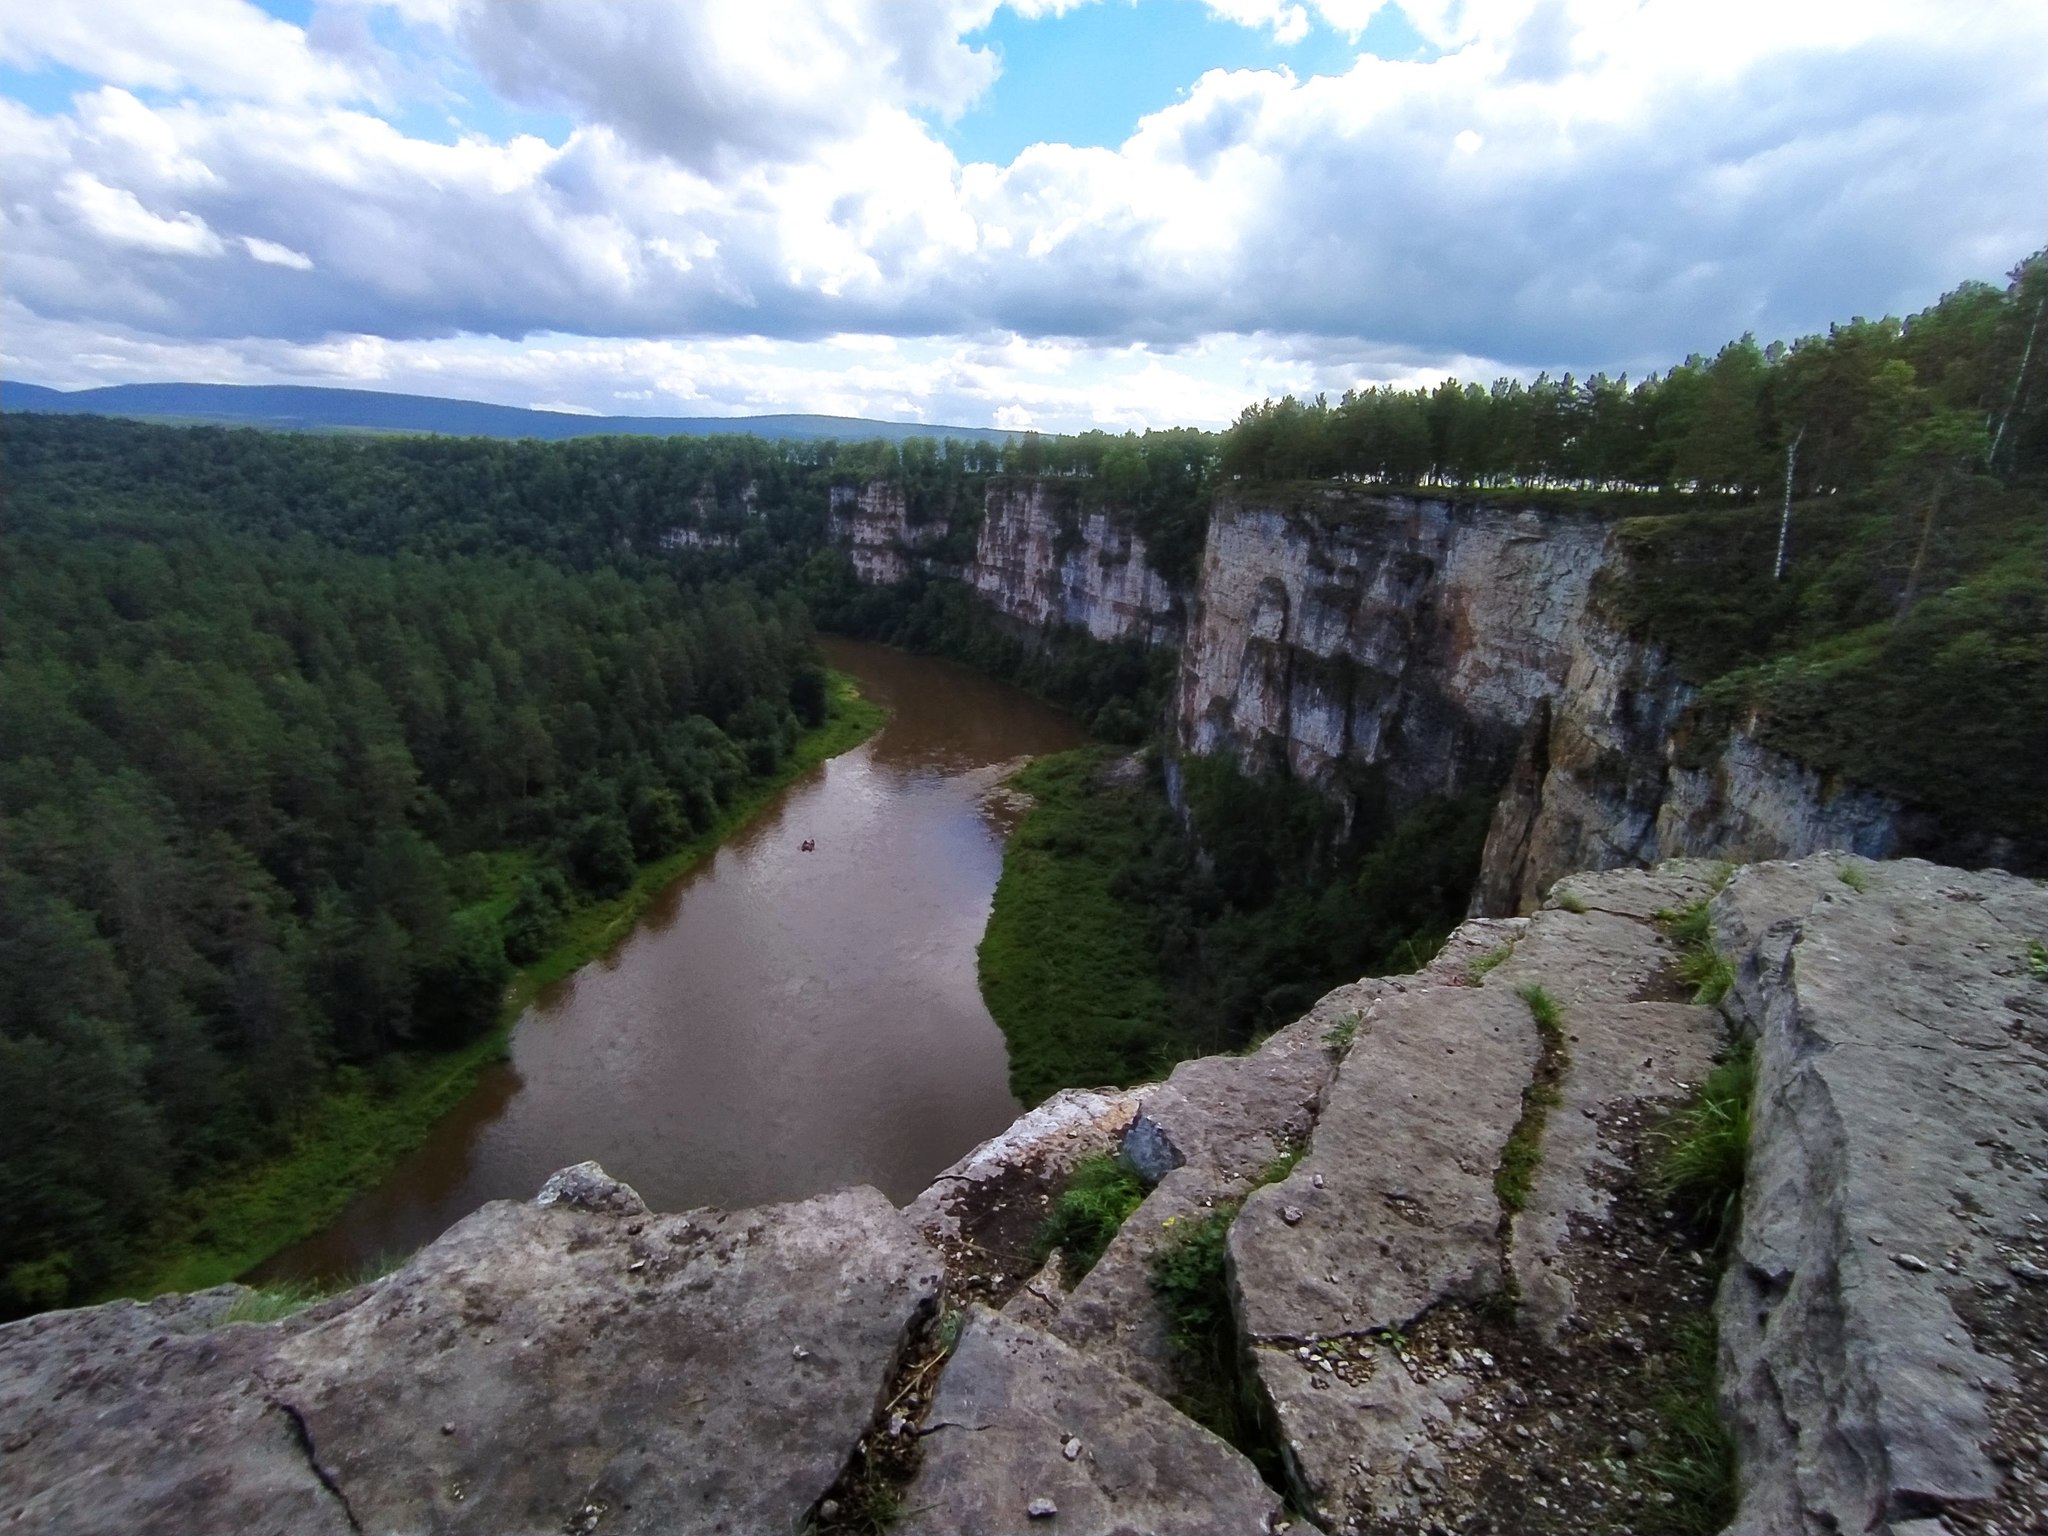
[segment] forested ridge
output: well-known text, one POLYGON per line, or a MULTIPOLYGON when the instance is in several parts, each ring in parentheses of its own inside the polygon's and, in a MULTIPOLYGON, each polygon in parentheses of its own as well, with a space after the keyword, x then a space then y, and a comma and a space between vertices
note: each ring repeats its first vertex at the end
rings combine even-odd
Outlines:
MULTIPOLYGON (((621 438, 550 443, 297 435, 22 415, 1 423, 0 840, 0 1310, 90 1295, 175 1192, 282 1147, 325 1085, 491 1029, 510 967, 542 954, 566 914, 621 887, 774 772, 827 706, 813 623, 966 659, 1074 708, 1101 737, 1135 743, 1155 730, 1171 663, 1136 646, 1013 633, 939 569, 888 592, 862 588, 826 537, 834 493, 880 478, 901 484, 912 521, 948 520, 939 560, 965 560, 996 477, 1049 476, 1134 524, 1163 575, 1189 581, 1217 494, 1283 496, 1298 481, 1550 499, 1621 518, 1628 558, 1600 595, 1619 622, 1663 640, 1715 710, 1825 771, 1896 792, 1973 832, 2048 839, 2031 765, 2047 747, 2048 265, 2036 258, 2004 289, 1969 284, 1909 321, 1856 322, 1782 348, 1743 341, 1636 384, 1601 377, 1389 390, 1252 406, 1230 430, 901 444, 621 438)), ((1424 940, 1458 910, 1484 818, 1473 805, 1425 806, 1409 824, 1365 819, 1340 848, 1307 798, 1196 766, 1188 824, 1128 806, 1090 887, 1134 925, 1132 952, 1161 984, 1102 1067, 1140 1071, 1168 1052, 1241 1040, 1331 976, 1424 940)), ((1089 790, 1073 778, 1053 841, 1088 842, 1089 790)), ((1030 1066, 1041 1085, 1077 1062, 1030 1066)))

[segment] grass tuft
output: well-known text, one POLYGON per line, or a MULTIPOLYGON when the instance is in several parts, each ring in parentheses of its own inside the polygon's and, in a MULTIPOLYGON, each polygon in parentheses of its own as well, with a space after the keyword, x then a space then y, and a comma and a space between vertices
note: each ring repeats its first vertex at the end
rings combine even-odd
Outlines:
POLYGON ((1339 1059, 1347 1054, 1356 1037, 1361 1024, 1361 1015, 1354 1011, 1343 1015, 1323 1033, 1322 1039, 1325 1046, 1339 1059))
POLYGON ((1568 1064, 1560 1003, 1538 983, 1517 988, 1517 995, 1525 1002, 1542 1038, 1542 1049, 1537 1071, 1524 1091, 1521 1114, 1504 1147, 1494 1180, 1497 1197, 1504 1211, 1512 1215, 1524 1209, 1541 1161, 1541 1145, 1549 1111, 1561 1103, 1560 1084, 1568 1064))
POLYGON ((281 1282, 253 1288, 233 1301, 218 1320, 221 1325, 245 1323, 259 1324, 273 1322, 297 1314, 332 1294, 327 1288, 299 1282, 281 1282))
POLYGON ((1652 1173, 1652 1190, 1672 1204, 1703 1237, 1720 1250, 1733 1238, 1739 1219, 1757 1077, 1754 1046, 1745 1044, 1711 1071, 1691 1104, 1677 1112, 1655 1136, 1660 1145, 1652 1173))
POLYGON ((1716 1394, 1717 1333, 1710 1314, 1680 1326, 1678 1374, 1660 1398, 1661 1430, 1643 1467, 1645 1477, 1672 1500, 1652 1507, 1644 1536, 1715 1536, 1734 1518, 1737 1499, 1737 1456, 1733 1439, 1719 1416, 1716 1394))
POLYGON ((1466 969, 1465 978, 1468 984, 1476 986, 1513 953, 1513 943, 1502 944, 1473 960, 1466 969))
POLYGON ((1557 896, 1557 906, 1566 912, 1577 915, 1584 915, 1588 909, 1585 901, 1574 892, 1566 891, 1557 896))
POLYGON ((1064 1253, 1069 1285, 1083 1277, 1098 1261, 1123 1224, 1143 1201, 1146 1192, 1135 1170, 1120 1157, 1100 1153, 1077 1163, 1061 1196, 1049 1212, 1037 1238, 1034 1259, 1041 1264, 1056 1247, 1064 1253))
POLYGON ((2030 975, 2036 979, 2048 980, 2048 945, 2037 939, 2028 941, 2026 948, 2026 963, 2030 975))
POLYGON ((1869 889, 1869 875, 1859 864, 1845 863, 1838 867, 1837 874, 1842 884, 1861 895, 1869 889))
POLYGON ((1676 967, 1678 978, 1690 990, 1694 1004, 1718 1005, 1734 985, 1733 965, 1714 945, 1709 899, 1703 899, 1682 909, 1660 911, 1656 917, 1679 947, 1680 952, 1676 967))

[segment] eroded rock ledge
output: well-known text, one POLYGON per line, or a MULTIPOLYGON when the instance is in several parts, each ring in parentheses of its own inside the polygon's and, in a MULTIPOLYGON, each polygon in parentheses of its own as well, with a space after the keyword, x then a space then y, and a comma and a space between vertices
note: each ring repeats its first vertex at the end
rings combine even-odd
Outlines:
POLYGON ((562 1172, 534 1203, 486 1206, 389 1277, 276 1324, 228 1322, 239 1288, 50 1315, 0 1329, 0 1527, 51 1532, 790 1532, 868 1517, 882 1467, 906 1532, 1659 1531, 1676 1517, 1663 1479, 1671 1371, 1711 1306, 1720 1323, 1722 1410, 1742 1449, 1738 1532, 2026 1532, 2048 1509, 2048 890, 2008 876, 1823 856, 1735 871, 1697 863, 1570 878, 1533 917, 1468 922, 1424 971, 1345 986, 1250 1053, 1186 1062, 1154 1088, 1062 1094, 956 1165, 903 1213, 868 1189, 752 1211, 657 1215, 592 1164, 562 1172), (1745 1214, 1725 1277, 1679 1227, 1646 1178, 1659 1129, 1732 1038, 1754 1039, 1759 1079, 1745 1214), (1212 1434, 1153 1284, 1154 1266, 1194 1224, 1227 1222, 1227 1355, 1258 1445, 1212 1434), (1031 1239, 1074 1161, 1120 1146, 1150 1190, 1085 1279, 1034 1268, 1031 1239), (1725 1013, 1686 1001, 1660 912, 1711 898, 1716 938, 1737 976, 1725 1013))

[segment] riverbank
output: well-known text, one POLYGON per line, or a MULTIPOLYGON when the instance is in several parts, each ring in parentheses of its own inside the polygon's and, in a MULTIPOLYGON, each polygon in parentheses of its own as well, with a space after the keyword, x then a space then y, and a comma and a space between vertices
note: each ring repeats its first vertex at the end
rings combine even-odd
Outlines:
MULTIPOLYGON (((803 736, 780 772, 747 787, 708 831, 662 859, 641 867, 632 886, 620 896, 581 907, 565 917, 549 951, 513 976, 495 1029, 453 1052, 394 1055, 373 1069, 337 1068, 327 1088, 307 1107, 287 1152, 185 1192, 168 1206, 153 1232, 101 1299, 201 1289, 237 1278, 274 1253, 327 1225, 471 1091, 485 1067, 505 1059, 512 1028, 540 991, 612 949, 661 891, 695 867, 791 784, 825 760, 849 750, 880 729, 887 712, 860 694, 852 677, 834 671, 826 721, 803 736)), ((501 872, 508 887, 515 885, 524 860, 508 857, 501 872)))
POLYGON ((1034 801, 1005 848, 1002 874, 977 956, 983 997, 1009 1045, 1011 1091, 1028 1107, 1064 1087, 1130 1083, 1153 1071, 1171 1041, 1171 1008, 1152 947, 1127 906, 1112 893, 1117 875, 1146 856, 1158 809, 1142 784, 1108 782, 1119 755, 1115 748, 1091 746, 1039 759, 1009 781, 1034 801))

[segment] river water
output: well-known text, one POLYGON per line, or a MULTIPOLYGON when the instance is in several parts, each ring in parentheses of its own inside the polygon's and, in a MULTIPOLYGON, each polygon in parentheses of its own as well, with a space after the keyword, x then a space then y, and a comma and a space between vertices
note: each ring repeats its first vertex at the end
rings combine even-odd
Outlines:
POLYGON ((331 1227, 264 1264, 259 1278, 332 1279, 418 1247, 488 1199, 531 1198, 551 1171, 590 1158, 637 1188, 657 1211, 786 1200, 869 1182, 902 1204, 945 1166, 1014 1119, 1004 1042, 978 994, 975 958, 1014 814, 997 787, 1020 759, 1077 744, 1073 723, 1020 693, 961 667, 857 642, 826 639, 827 658, 893 714, 878 736, 807 774, 650 907, 636 930, 607 955, 544 993, 516 1025, 509 1063, 488 1069, 473 1093, 331 1227))

